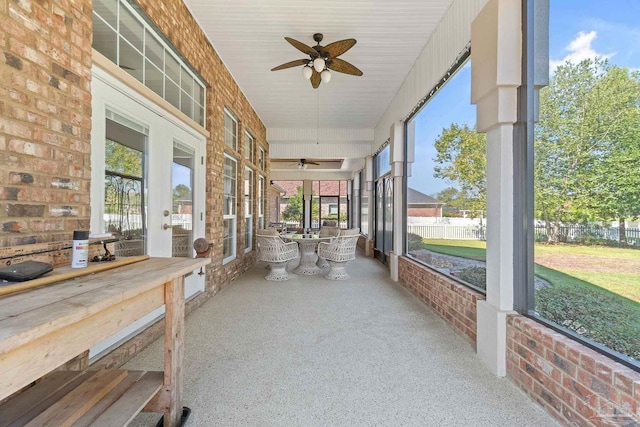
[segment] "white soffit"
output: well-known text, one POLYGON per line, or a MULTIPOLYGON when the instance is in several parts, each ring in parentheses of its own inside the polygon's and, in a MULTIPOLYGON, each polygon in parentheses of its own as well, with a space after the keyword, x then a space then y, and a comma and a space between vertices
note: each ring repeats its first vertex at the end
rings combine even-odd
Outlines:
POLYGON ((451 4, 452 0, 336 0, 313 1, 285 0, 184 0, 187 6, 212 43, 214 47, 267 128, 375 128, 434 30, 451 4), (271 68, 286 62, 307 57, 284 40, 286 35, 310 46, 314 44, 312 36, 316 31, 324 34, 322 45, 348 38, 355 38, 359 43, 340 57, 361 69, 365 76, 357 77, 334 72, 330 84, 323 83, 317 91, 301 76, 301 67, 272 72, 271 68))

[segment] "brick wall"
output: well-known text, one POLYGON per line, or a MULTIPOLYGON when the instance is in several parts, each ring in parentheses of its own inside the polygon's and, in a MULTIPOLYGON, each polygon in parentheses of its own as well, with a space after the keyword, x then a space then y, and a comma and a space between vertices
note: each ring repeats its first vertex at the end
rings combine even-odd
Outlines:
POLYGON ((520 316, 509 316, 507 327, 507 372, 516 384, 563 424, 585 426, 640 426, 640 374, 613 361, 609 358, 530 319, 520 316))
POLYGON ((91 107, 91 1, 54 1, 0 0, 0 165, 0 246, 7 246, 70 240, 74 229, 88 229, 90 212, 89 204, 91 107))
MULTIPOLYGON (((282 218, 279 218, 280 202, 280 192, 272 187, 273 186, 268 185, 267 194, 267 210, 270 218, 282 220, 282 218)), ((269 222, 265 222, 265 226, 267 226, 269 222)))
POLYGON ((399 282, 424 303, 432 308, 459 333, 467 338, 475 348, 476 343, 477 317, 476 313, 477 300, 484 300, 485 296, 440 273, 406 257, 399 257, 399 282))
MULTIPOLYGON (((0 0, 0 45, 2 49, 0 68, 0 160, 5 167, 0 169, 0 247, 55 241, 70 240, 74 229, 88 229, 90 213, 91 54, 92 25, 90 1, 52 1, 0 0)), ((242 190, 244 167, 244 129, 255 137, 256 163, 258 147, 264 147, 268 153, 265 127, 182 2, 144 0, 139 2, 142 9, 202 76, 208 86, 207 101, 207 128, 211 134, 207 144, 207 200, 206 239, 214 243, 207 284, 208 288, 221 287, 214 280, 223 276, 223 286, 229 275, 214 274, 222 265, 222 200, 223 196, 222 171, 225 150, 238 159, 238 189, 242 190), (224 146, 223 110, 227 106, 239 120, 238 133, 238 152, 230 151, 224 146)), ((244 259, 244 216, 242 198, 238 197, 237 213, 238 235, 238 260, 231 263, 240 271, 248 266, 244 259)), ((249 164, 253 168, 258 175, 257 164, 249 164)), ((229 265, 223 268, 228 273, 229 265)))
MULTIPOLYGON (((91 170, 90 166, 92 31, 92 2, 83 0, 37 0, 0 0, 0 162, 3 166, 0 170, 0 247, 46 242, 71 240, 73 230, 89 228, 91 170)), ((238 160, 238 195, 243 194, 243 177, 245 164, 254 169, 256 180, 259 173, 257 162, 259 146, 268 151, 265 127, 185 6, 181 1, 140 0, 141 8, 203 78, 207 87, 206 126, 210 133, 207 144, 205 239, 213 243, 212 262, 207 268, 206 298, 210 297, 252 265, 255 259, 255 251, 244 254, 244 208, 242 196, 237 198, 237 259, 222 266, 223 219, 223 164, 225 150, 238 160), (224 143, 223 111, 226 106, 238 119, 238 151, 231 151, 224 143), (246 163, 244 159, 244 129, 254 137, 255 163, 246 163)), ((269 160, 267 156, 264 174, 269 183, 269 160)), ((254 213, 258 213, 257 194, 254 198, 254 213)))

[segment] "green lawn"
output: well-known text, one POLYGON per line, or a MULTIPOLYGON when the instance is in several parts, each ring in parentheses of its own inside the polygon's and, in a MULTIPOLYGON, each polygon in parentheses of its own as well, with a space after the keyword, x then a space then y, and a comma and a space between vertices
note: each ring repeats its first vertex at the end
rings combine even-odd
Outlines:
MULTIPOLYGON (((640 251, 632 249, 586 246, 535 244, 535 274, 552 284, 552 287, 542 289, 536 293, 535 310, 545 319, 573 330, 582 335, 619 352, 640 360, 640 251)), ((486 242, 479 241, 424 239, 422 245, 426 249, 439 253, 481 260, 486 260, 486 242)), ((419 246, 419 242, 413 241, 414 245, 419 246)))
MULTIPOLYGON (((579 271, 569 268, 550 269, 540 265, 535 265, 535 274, 556 286, 583 286, 600 288, 622 296, 640 304, 640 273, 620 272, 602 272, 585 270, 579 271)), ((636 249, 628 249, 592 246, 535 244, 535 252, 537 256, 552 256, 560 259, 564 256, 571 255, 589 256, 612 260, 640 260, 640 251, 636 249)), ((424 239, 424 248, 444 254, 486 261, 486 241, 430 239, 424 239)))

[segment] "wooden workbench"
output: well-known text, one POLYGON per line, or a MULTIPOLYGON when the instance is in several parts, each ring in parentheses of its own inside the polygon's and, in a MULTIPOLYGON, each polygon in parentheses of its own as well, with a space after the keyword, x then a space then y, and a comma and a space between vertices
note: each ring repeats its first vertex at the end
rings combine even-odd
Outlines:
POLYGON ((209 263, 211 259, 165 258, 151 258, 144 261, 95 274, 0 298, 0 400, 15 393, 39 378, 157 308, 165 304, 164 372, 107 371, 78 373, 57 372, 0 406, 0 425, 83 425, 118 426, 125 425, 141 410, 164 413, 164 426, 178 426, 182 412, 182 365, 184 334, 184 276, 209 263))

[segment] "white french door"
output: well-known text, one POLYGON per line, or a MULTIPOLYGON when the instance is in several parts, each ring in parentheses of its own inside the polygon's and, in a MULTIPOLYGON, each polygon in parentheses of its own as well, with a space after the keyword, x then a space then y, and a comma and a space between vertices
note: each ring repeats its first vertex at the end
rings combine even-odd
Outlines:
MULTIPOLYGON (((205 137, 160 106, 143 97, 100 68, 94 66, 92 85, 92 132, 91 233, 110 232, 122 239, 117 244, 116 256, 138 255, 145 254, 155 257, 191 257, 195 255, 192 245, 195 238, 204 237, 205 197, 205 137)), ((93 356, 117 343, 163 313, 159 311, 143 318, 92 350, 93 356)), ((204 277, 196 271, 185 278, 185 294, 187 298, 204 289, 204 277)))

